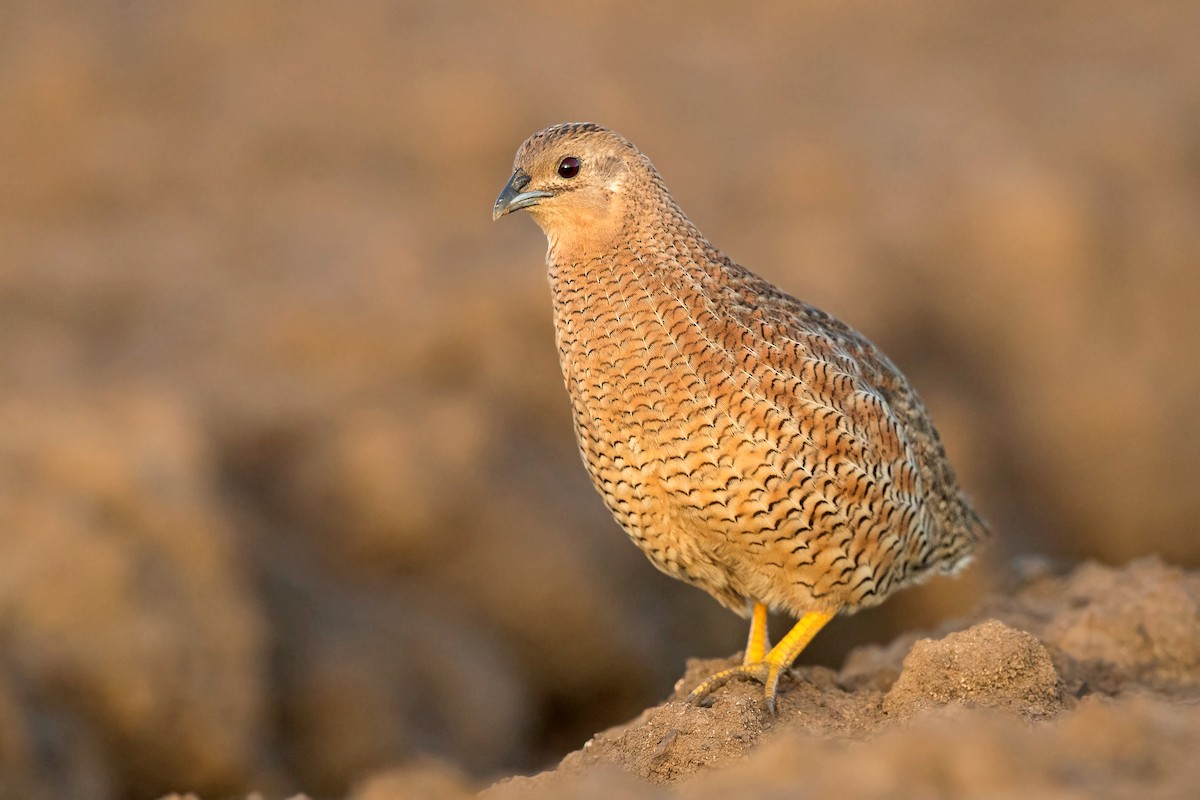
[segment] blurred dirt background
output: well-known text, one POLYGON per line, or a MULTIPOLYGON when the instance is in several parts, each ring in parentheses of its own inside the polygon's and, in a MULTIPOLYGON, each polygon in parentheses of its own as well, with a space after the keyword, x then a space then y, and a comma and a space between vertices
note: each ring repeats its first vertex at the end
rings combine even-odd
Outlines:
POLYGON ((998 532, 994 548, 962 581, 938 581, 826 629, 801 661, 838 669, 848 648, 964 615, 1020 552, 1117 563, 1152 552, 1181 565, 1199 565, 1200 469, 1200 47, 1200 6, 1190 2, 765 2, 756 4, 279 2, 234 0, 14 2, 0 6, 0 794, 6 797, 139 798, 170 791, 338 794, 373 771, 433 755, 476 780, 541 767, 668 694, 688 657, 724 657, 742 645, 743 624, 704 595, 656 573, 609 518, 579 465, 554 350, 540 231, 520 217, 492 225, 489 210, 523 138, 548 123, 587 118, 620 130, 650 155, 698 226, 733 258, 865 331, 907 372, 930 405, 963 480, 998 532))

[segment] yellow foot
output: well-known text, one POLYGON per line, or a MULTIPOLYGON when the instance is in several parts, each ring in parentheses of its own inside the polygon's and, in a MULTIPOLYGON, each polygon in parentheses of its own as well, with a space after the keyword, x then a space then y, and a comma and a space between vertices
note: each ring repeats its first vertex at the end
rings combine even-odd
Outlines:
MULTIPOLYGON (((758 681, 762 684, 765 709, 773 716, 776 712, 776 697, 779 680, 782 673, 789 668, 797 656, 816 634, 836 613, 820 612, 809 612, 802 617, 785 637, 759 660, 721 671, 708 678, 689 694, 688 701, 700 705, 711 705, 709 697, 715 690, 734 679, 745 679, 758 681)), ((756 607, 755 619, 752 625, 752 641, 760 624, 756 607)), ((751 653, 748 647, 747 658, 748 663, 751 653)))
POLYGON ((688 697, 689 702, 704 707, 711 706, 713 699, 710 695, 716 690, 732 680, 739 679, 756 681, 763 684, 764 704, 769 714, 774 714, 776 702, 775 697, 781 670, 773 669, 767 662, 763 661, 755 664, 747 664, 723 670, 709 677, 693 690, 688 697))

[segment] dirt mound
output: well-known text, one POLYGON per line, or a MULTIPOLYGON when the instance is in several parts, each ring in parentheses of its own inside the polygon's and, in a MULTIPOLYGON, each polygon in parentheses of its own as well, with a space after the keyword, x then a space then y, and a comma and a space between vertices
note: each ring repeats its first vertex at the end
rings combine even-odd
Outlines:
POLYGON ((967 712, 960 709, 930 713, 862 742, 819 738, 793 727, 777 733, 750 757, 671 789, 645 784, 623 772, 600 769, 573 775, 552 783, 511 784, 484 797, 559 798, 681 798, 688 800, 734 797, 809 797, 870 798, 927 797, 983 798, 994 797, 1182 798, 1192 796, 1200 770, 1191 755, 1200 744, 1200 709, 1139 697, 1121 701, 1089 700, 1054 724, 1029 725, 1017 717, 989 711, 967 712))
POLYGON ((1200 663, 1194 644, 1200 640, 1200 575, 1171 568, 1151 558, 1117 570, 1089 563, 1059 578, 1044 573, 1028 579, 1013 595, 989 597, 975 618, 954 623, 930 638, 905 637, 890 647, 858 650, 840 673, 819 667, 800 668, 782 685, 776 719, 762 712, 757 686, 741 682, 722 689, 710 709, 689 705, 683 698, 705 675, 738 660, 692 661, 670 700, 623 726, 598 734, 551 772, 501 782, 482 793, 487 798, 593 796, 714 798, 804 788, 815 796, 869 797, 922 796, 987 796, 1019 792, 1042 796, 1069 791, 1092 797, 1179 796, 1200 777, 1200 764, 1184 758, 1200 741, 1200 695, 1194 682, 1200 663))
POLYGON ((1046 648, 1031 634, 1009 627, 995 620, 987 620, 963 632, 953 633, 940 640, 923 639, 918 641, 905 659, 899 678, 885 696, 882 708, 887 715, 905 716, 923 709, 957 703, 982 707, 1002 708, 1033 717, 1049 716, 1063 706, 1058 677, 1046 648))

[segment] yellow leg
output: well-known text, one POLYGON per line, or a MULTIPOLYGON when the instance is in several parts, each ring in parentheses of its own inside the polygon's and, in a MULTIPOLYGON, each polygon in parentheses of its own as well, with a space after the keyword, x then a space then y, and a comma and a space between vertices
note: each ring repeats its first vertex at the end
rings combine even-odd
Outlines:
MULTIPOLYGON (((756 603, 754 620, 752 624, 752 641, 747 650, 747 661, 741 666, 723 670, 705 680, 689 694, 689 701, 699 704, 716 689, 735 678, 757 680, 763 684, 764 703, 769 713, 774 714, 776 705, 775 699, 779 680, 783 671, 789 668, 799 654, 825 624, 833 617, 836 612, 808 612, 796 623, 786 636, 759 660, 755 662, 748 661, 759 614, 759 607, 756 603)), ((763 640, 765 646, 765 607, 762 613, 764 633, 763 640)))
POLYGON ((755 664, 763 660, 769 646, 767 623, 768 610, 765 604, 755 602, 747 645, 744 656, 743 665, 755 664))

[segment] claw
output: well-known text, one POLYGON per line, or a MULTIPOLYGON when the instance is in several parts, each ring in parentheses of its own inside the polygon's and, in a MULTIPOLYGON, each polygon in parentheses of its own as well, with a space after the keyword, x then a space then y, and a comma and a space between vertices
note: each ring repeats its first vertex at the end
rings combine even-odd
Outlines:
MULTIPOLYGON (((781 674, 790 667, 795 658, 821 627, 833 617, 833 613, 809 612, 798 621, 789 634, 759 660, 723 670, 707 678, 688 695, 688 702, 704 707, 710 706, 712 701, 710 695, 717 689, 734 679, 756 680, 762 684, 765 710, 773 717, 777 712, 776 695, 781 674)), ((752 644, 756 635, 755 630, 759 626, 757 609, 756 620, 752 630, 752 644)), ((765 607, 762 616, 765 623, 765 607)))
POLYGON ((694 689, 688 696, 688 702, 704 707, 711 707, 713 700, 712 695, 714 691, 735 679, 756 681, 763 684, 765 705, 768 711, 774 715, 775 701, 774 692, 778 682, 778 674, 766 660, 751 664, 747 664, 723 670, 711 676, 694 689))

